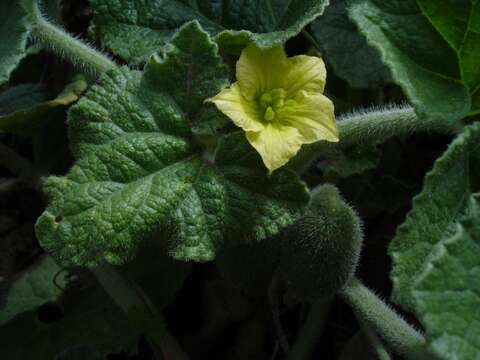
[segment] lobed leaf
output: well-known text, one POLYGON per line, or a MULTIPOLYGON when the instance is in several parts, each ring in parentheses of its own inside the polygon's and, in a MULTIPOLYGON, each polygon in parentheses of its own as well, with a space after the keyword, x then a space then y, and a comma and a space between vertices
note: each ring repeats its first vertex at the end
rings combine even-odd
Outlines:
POLYGON ((480 133, 480 124, 476 123, 465 128, 464 132, 453 141, 447 150, 436 162, 431 172, 426 176, 422 192, 413 200, 413 207, 404 223, 398 228, 397 233, 389 248, 393 261, 393 268, 391 276, 393 283, 393 300, 408 310, 413 310, 412 286, 414 281, 424 270, 429 258, 437 253, 444 242, 450 238, 457 230, 456 223, 466 212, 468 200, 472 194, 480 190, 480 153, 479 149, 480 133))
POLYGON ((300 217, 309 199, 308 190, 292 171, 281 170, 269 177, 258 155, 248 144, 243 133, 232 133, 221 138, 215 151, 192 142, 192 125, 201 120, 204 109, 203 100, 217 93, 228 81, 227 70, 217 52, 217 46, 201 28, 198 22, 192 22, 183 26, 168 45, 169 51, 164 58, 152 57, 143 73, 122 69, 109 72, 69 111, 70 138, 77 161, 66 177, 50 177, 45 188, 52 201, 37 223, 36 230, 41 244, 63 264, 94 265, 104 258, 113 263, 122 263, 133 256, 138 245, 144 237, 160 231, 166 239, 169 251, 174 258, 183 260, 206 261, 213 259, 225 236, 260 240, 277 233, 300 217))
POLYGON ((150 1, 142 0, 138 1, 128 0, 115 1, 111 0, 91 0, 94 16, 92 30, 93 36, 101 41, 103 45, 132 64, 140 64, 146 61, 150 55, 158 51, 167 42, 178 27, 191 20, 197 20, 217 41, 222 49, 233 51, 240 49, 248 42, 254 42, 261 47, 269 47, 283 43, 300 32, 304 26, 320 15, 328 4, 328 0, 295 0, 265 1, 261 0, 221 1, 200 1, 172 0, 166 1, 158 0, 150 1))

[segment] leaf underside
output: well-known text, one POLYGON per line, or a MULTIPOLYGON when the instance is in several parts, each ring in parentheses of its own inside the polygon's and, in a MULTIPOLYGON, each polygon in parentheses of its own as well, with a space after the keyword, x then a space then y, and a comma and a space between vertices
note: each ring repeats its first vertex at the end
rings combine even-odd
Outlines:
POLYGON ((415 280, 423 272, 430 257, 435 256, 446 240, 450 239, 457 230, 457 221, 466 213, 469 198, 474 193, 480 190, 480 123, 465 128, 463 133, 452 142, 447 150, 436 162, 431 172, 426 176, 423 191, 413 200, 413 207, 406 220, 399 228, 389 250, 393 260, 393 268, 391 276, 394 285, 393 292, 393 300, 408 310, 413 310, 412 288, 415 280))
POLYGON ((467 215, 457 223, 454 234, 443 242, 435 255, 428 259, 423 272, 419 274, 413 288, 416 312, 425 327, 429 346, 439 359, 476 359, 480 357, 480 312, 478 306, 480 302, 480 264, 478 257, 480 250, 480 224, 479 199, 478 194, 470 197, 467 215))

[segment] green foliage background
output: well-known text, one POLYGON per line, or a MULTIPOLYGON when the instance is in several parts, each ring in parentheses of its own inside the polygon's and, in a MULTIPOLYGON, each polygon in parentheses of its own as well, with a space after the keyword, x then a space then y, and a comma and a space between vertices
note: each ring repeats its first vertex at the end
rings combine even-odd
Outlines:
POLYGON ((398 349, 380 334, 376 335, 341 302, 343 284, 355 275, 392 302, 424 334, 424 357, 435 359, 477 359, 480 355, 480 278, 478 193, 480 189, 480 125, 480 2, 476 0, 340 0, 242 1, 138 0, 42 1, 41 16, 109 53, 113 69, 98 75, 89 69, 88 58, 68 54, 75 41, 60 31, 66 42, 49 44, 33 0, 1 1, 0 6, 0 357, 7 359, 137 359, 211 359, 330 358, 334 359, 373 358, 388 359, 398 349), (263 48, 284 44, 287 54, 321 55, 328 67, 327 95, 333 99, 341 131, 347 131, 350 118, 366 128, 366 138, 335 146, 305 147, 299 158, 313 150, 316 160, 303 172, 293 165, 269 174, 243 134, 210 104, 203 102, 234 80, 234 65, 243 47, 252 42, 263 48), (377 118, 399 114, 395 123, 384 125, 370 122, 373 112, 377 118), (331 195, 318 198, 321 189, 331 189, 331 195), (414 119, 414 125, 400 124, 404 118, 414 119), (455 129, 445 134, 438 134, 440 128, 455 129), (364 243, 357 268, 361 238, 364 243))

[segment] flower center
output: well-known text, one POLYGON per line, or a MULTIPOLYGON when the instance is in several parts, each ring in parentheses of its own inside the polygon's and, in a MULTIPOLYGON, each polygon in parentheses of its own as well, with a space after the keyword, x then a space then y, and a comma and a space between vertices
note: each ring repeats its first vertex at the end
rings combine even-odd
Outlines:
POLYGON ((260 110, 263 115, 263 119, 268 122, 271 122, 278 118, 279 113, 283 113, 289 110, 296 105, 296 101, 289 99, 286 100, 286 91, 282 88, 277 88, 269 91, 263 94, 259 99, 258 103, 260 110))

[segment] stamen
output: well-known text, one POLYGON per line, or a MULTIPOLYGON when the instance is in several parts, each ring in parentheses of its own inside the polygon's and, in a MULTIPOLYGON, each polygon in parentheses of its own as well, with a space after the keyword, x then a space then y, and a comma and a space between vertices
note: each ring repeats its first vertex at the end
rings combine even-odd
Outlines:
POLYGON ((273 121, 275 117, 275 113, 271 106, 268 106, 265 112, 264 116, 265 120, 269 121, 273 121))

